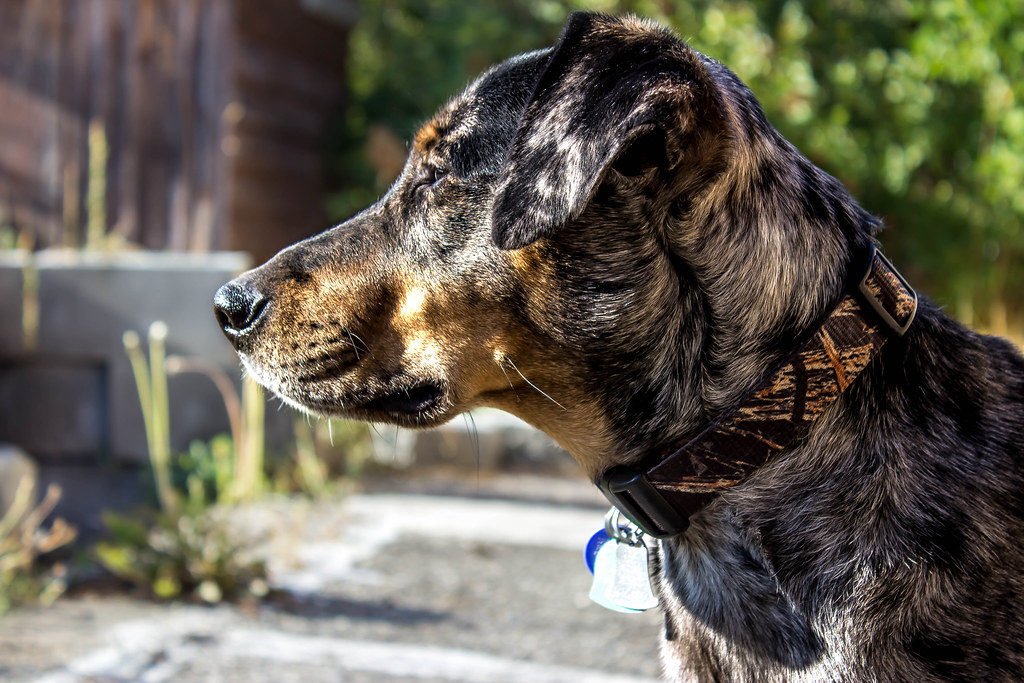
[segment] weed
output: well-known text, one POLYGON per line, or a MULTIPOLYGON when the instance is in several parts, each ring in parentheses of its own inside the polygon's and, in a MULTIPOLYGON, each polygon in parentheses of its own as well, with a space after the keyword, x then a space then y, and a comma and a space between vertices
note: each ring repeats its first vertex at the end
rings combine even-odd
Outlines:
POLYGON ((49 605, 63 592, 65 585, 63 565, 59 564, 40 574, 36 565, 39 556, 71 543, 76 538, 76 530, 57 517, 46 529, 43 523, 61 497, 60 488, 53 484, 49 487, 42 501, 37 505, 33 504, 35 487, 30 477, 23 477, 16 491, 12 505, 0 519, 0 615, 18 604, 34 603, 49 605))
POLYGON ((174 462, 171 455, 167 382, 168 370, 185 371, 184 361, 168 362, 165 345, 168 328, 160 321, 150 326, 148 362, 136 332, 125 332, 124 342, 136 380, 147 438, 150 465, 157 490, 158 509, 140 511, 136 517, 108 512, 103 517, 112 538, 96 546, 97 559, 111 572, 161 599, 172 599, 187 595, 209 602, 266 594, 266 566, 249 551, 258 539, 242 539, 231 533, 215 512, 219 505, 253 499, 266 488, 263 470, 263 394, 255 384, 245 387, 240 405, 230 380, 216 376, 231 418, 234 438, 218 438, 205 445, 199 441, 174 462), (175 464, 180 474, 181 487, 175 485, 175 464))

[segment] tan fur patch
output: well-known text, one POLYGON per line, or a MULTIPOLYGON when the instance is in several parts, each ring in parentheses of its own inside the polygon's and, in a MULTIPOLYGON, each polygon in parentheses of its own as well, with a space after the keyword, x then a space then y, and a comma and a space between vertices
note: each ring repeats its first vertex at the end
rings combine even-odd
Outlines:
POLYGON ((425 153, 436 143, 440 136, 439 130, 434 122, 427 122, 417 133, 414 139, 413 145, 415 150, 421 154, 425 153))
POLYGON ((499 351, 495 351, 496 367, 504 372, 500 379, 507 383, 499 389, 481 394, 482 403, 499 408, 516 416, 549 435, 577 461, 589 477, 593 478, 614 463, 611 456, 615 451, 606 418, 594 401, 579 389, 580 384, 567 369, 564 360, 530 364, 522 358, 517 365, 499 351))

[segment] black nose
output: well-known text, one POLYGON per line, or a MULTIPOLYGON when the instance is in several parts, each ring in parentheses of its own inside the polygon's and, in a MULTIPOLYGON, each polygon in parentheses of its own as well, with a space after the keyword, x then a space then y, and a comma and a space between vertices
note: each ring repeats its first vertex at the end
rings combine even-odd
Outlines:
POLYGON ((249 284, 233 281, 221 287, 216 293, 213 302, 216 319, 229 339, 234 340, 238 335, 254 326, 260 318, 268 301, 261 293, 249 284))

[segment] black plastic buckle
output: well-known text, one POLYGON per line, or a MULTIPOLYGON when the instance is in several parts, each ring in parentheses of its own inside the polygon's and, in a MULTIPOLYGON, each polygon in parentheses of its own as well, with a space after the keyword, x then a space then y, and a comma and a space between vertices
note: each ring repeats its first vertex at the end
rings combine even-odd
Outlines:
POLYGON ((872 243, 870 250, 866 269, 858 284, 858 289, 865 300, 886 324, 899 336, 904 335, 916 317, 918 297, 916 291, 896 268, 888 258, 872 243), (908 292, 912 293, 914 297, 914 307, 904 324, 899 323, 885 307, 881 301, 871 292, 866 283, 872 272, 876 257, 881 260, 908 292))
POLYGON ((663 538, 683 532, 689 525, 688 519, 671 506, 656 488, 650 484, 643 473, 629 466, 616 466, 605 472, 598 481, 598 486, 611 503, 621 511, 646 534, 656 538, 663 538))

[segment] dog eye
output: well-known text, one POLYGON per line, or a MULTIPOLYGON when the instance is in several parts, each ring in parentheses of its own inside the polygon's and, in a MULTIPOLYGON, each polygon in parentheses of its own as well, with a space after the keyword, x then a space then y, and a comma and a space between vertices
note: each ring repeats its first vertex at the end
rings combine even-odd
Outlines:
POLYGON ((445 177, 448 173, 446 170, 432 166, 426 168, 421 176, 417 180, 414 189, 418 192, 431 187, 445 177))

